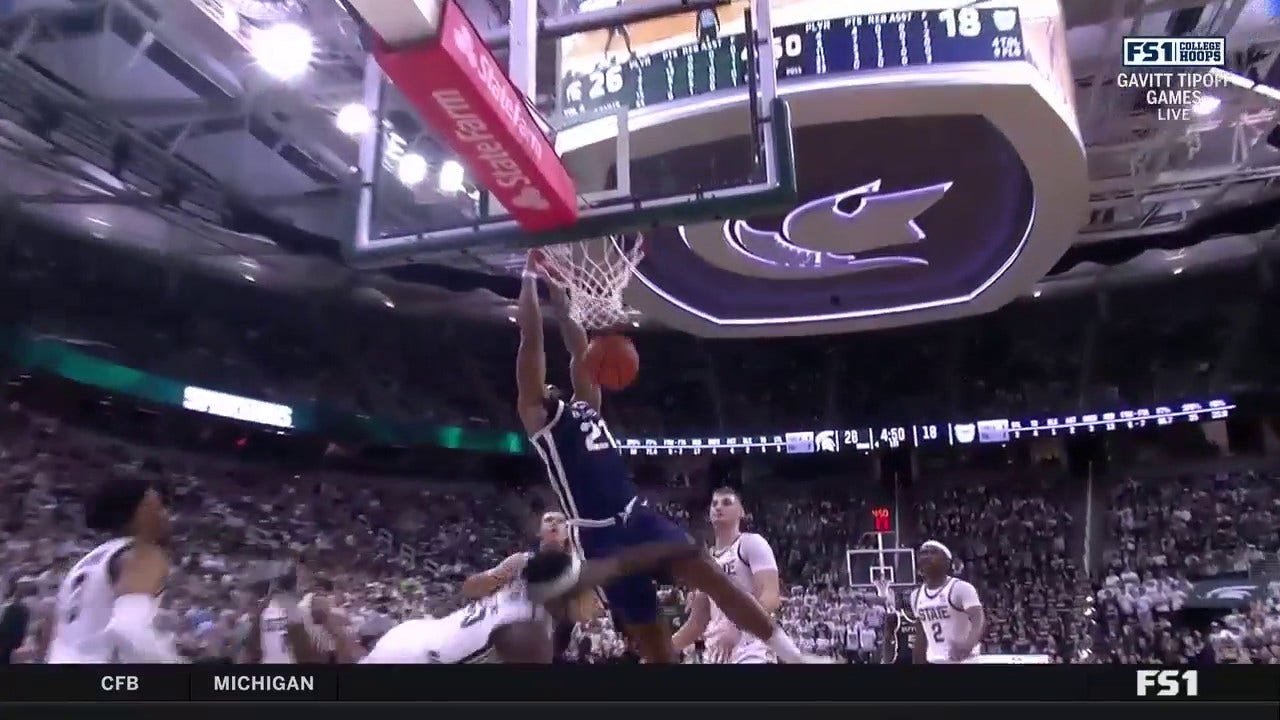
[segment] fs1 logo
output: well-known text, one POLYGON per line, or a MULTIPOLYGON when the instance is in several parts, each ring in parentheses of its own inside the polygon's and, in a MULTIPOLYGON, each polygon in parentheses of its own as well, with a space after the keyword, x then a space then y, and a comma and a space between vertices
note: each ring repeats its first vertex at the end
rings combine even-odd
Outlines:
POLYGON ((1122 58, 1124 67, 1220 67, 1226 65, 1226 54, 1225 37, 1181 37, 1177 38, 1163 37, 1125 37, 1122 46, 1122 58))
POLYGON ((1193 697, 1198 696, 1198 671, 1194 670, 1137 670, 1137 696, 1144 697, 1151 695, 1158 697, 1193 697))

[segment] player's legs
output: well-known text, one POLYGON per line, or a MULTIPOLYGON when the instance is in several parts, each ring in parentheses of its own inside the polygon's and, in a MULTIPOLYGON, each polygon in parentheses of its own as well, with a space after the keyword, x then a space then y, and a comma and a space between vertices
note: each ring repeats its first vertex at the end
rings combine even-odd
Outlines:
MULTIPOLYGON (((785 662, 803 662, 803 656, 787 636, 777 629, 773 621, 754 598, 734 585, 705 552, 674 563, 667 569, 674 578, 696 590, 706 592, 709 598, 721 608, 727 618, 742 630, 758 637, 785 662)), ((618 536, 621 545, 632 545, 651 542, 693 542, 688 533, 665 516, 644 505, 635 508, 622 525, 618 536)), ((646 624, 650 623, 647 604, 642 617, 630 616, 628 622, 646 624)), ((656 588, 653 588, 653 619, 657 615, 656 588)), ((638 595, 628 601, 639 601, 638 595)))
MULTIPOLYGON (((670 629, 659 620, 659 607, 656 584, 651 576, 638 575, 619 578, 602 588, 604 598, 615 624, 629 639, 646 663, 661 664, 678 662, 678 657, 671 643, 670 629)), ((673 533, 666 529, 654 535, 656 529, 644 523, 633 525, 629 519, 628 523, 606 528, 580 528, 579 544, 586 559, 607 557, 630 545, 647 542, 668 541, 689 541, 687 534, 682 531, 673 533)))
POLYGON ((659 618, 657 587, 651 578, 644 576, 630 576, 616 581, 603 588, 605 597, 614 618, 622 624, 622 629, 632 642, 637 651, 646 662, 657 664, 678 662, 678 656, 671 642, 671 630, 659 618))
POLYGON ((741 629, 767 642, 775 633, 775 626, 772 620, 755 599, 736 586, 707 555, 700 555, 673 563, 671 571, 677 579, 692 588, 704 592, 724 613, 731 622, 741 629))
POLYGON ((419 664, 431 662, 431 645, 435 640, 435 619, 416 619, 407 621, 395 626, 379 639, 365 657, 360 660, 360 664, 419 664))

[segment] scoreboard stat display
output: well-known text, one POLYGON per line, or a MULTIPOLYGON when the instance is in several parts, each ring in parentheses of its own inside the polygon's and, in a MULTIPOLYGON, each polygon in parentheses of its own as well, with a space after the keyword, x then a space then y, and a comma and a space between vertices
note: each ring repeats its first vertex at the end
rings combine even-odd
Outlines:
POLYGON ((854 427, 812 430, 798 430, 774 434, 684 438, 621 438, 618 443, 623 452, 631 455, 720 454, 782 453, 795 455, 846 452, 868 452, 908 447, 953 446, 1002 443, 1029 438, 1065 436, 1170 425, 1179 422, 1197 422, 1226 419, 1237 406, 1225 398, 1202 402, 1190 402, 1102 412, 1020 419, 1001 418, 974 420, 966 422, 854 427))

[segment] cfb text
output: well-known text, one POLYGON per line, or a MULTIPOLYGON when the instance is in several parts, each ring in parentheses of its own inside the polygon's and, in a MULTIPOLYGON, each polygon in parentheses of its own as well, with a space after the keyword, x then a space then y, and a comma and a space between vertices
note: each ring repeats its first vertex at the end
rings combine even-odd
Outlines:
POLYGON ((112 692, 134 692, 139 690, 140 684, 138 676, 130 675, 106 675, 101 678, 100 682, 100 686, 103 691, 112 692))

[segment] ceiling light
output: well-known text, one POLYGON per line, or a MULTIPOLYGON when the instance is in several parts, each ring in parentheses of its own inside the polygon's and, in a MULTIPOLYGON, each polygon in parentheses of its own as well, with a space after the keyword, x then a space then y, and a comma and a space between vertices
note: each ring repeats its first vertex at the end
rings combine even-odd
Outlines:
POLYGON ((447 160, 441 166, 438 178, 438 187, 441 193, 455 193, 461 191, 463 187, 464 170, 460 163, 454 160, 447 160))
POLYGON ((422 156, 415 153, 410 153, 401 157, 397 165, 396 175, 399 181, 408 187, 414 187, 423 182, 427 174, 427 162, 422 156))
POLYGON ((1193 113, 1199 116, 1205 116, 1210 115, 1217 111, 1221 105, 1222 101, 1217 97, 1210 95, 1202 95, 1199 100, 1194 103, 1192 109, 1193 113))
POLYGON ((363 134, 373 127, 373 117, 369 110, 361 103, 350 103, 340 109, 335 119, 335 123, 339 130, 345 134, 352 136, 363 134))
POLYGON ((315 42, 311 33, 301 26, 290 23, 281 23, 256 31, 251 38, 250 47, 252 54, 259 65, 266 73, 279 80, 289 80, 297 78, 307 71, 315 52, 315 42))

